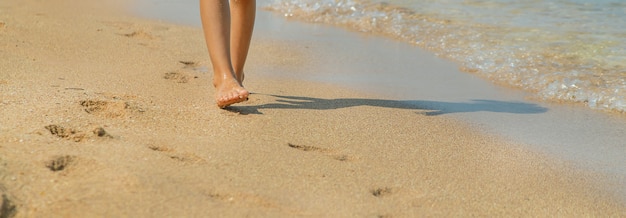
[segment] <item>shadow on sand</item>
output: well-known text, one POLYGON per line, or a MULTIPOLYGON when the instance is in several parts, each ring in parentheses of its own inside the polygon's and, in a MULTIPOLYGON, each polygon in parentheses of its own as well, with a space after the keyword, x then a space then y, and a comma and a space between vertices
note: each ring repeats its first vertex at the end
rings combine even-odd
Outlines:
MULTIPOLYGON (((480 112, 480 111, 500 113, 531 114, 544 113, 549 109, 534 104, 519 102, 513 102, 490 100, 473 100, 470 102, 453 102, 431 101, 409 100, 394 100, 372 99, 350 98, 327 99, 297 96, 269 95, 277 98, 276 102, 272 103, 251 106, 239 105, 228 107, 227 110, 243 114, 262 114, 258 109, 300 109, 327 110, 359 106, 370 106, 391 108, 417 110, 420 110, 415 113, 431 116, 454 113, 480 112)), ((254 95, 264 95, 256 93, 254 95)))

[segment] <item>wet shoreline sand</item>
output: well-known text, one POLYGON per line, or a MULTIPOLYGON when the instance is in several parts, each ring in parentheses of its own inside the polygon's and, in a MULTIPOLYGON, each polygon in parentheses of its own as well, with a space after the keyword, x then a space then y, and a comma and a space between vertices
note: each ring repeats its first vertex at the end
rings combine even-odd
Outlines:
MULTIPOLYGON (((467 124, 438 116, 427 116, 432 110, 379 96, 363 93, 329 84, 256 74, 247 77, 246 85, 254 92, 249 101, 227 111, 218 109, 214 104, 206 51, 200 29, 135 18, 120 12, 119 4, 105 10, 95 1, 62 0, 43 2, 27 0, 0 2, 1 37, 0 92, 2 115, 0 126, 0 171, 1 213, 22 217, 57 216, 85 217, 106 216, 158 217, 163 216, 262 216, 281 217, 304 216, 358 217, 377 216, 409 217, 413 216, 524 215, 534 216, 573 215, 624 215, 624 205, 610 195, 611 181, 602 175, 580 170, 565 162, 526 150, 523 146, 484 133, 467 124)), ((272 55, 252 55, 248 68, 263 71, 296 71, 317 66, 305 45, 289 41, 261 39, 252 48, 254 52, 267 52, 272 55)))
MULTIPOLYGON (((534 94, 497 85, 472 73, 461 72, 458 64, 438 57, 433 54, 403 42, 365 33, 354 32, 328 25, 303 22, 264 10, 268 1, 259 1, 254 40, 292 42, 291 47, 307 50, 287 57, 275 58, 284 62, 276 63, 269 59, 266 65, 282 65, 289 62, 296 63, 306 60, 310 65, 287 69, 255 70, 251 74, 334 84, 402 101, 420 108, 438 111, 429 113, 461 120, 488 132, 513 141, 529 145, 530 149, 568 161, 583 169, 609 174, 613 177, 618 177, 622 184, 626 184, 626 152, 623 142, 626 138, 626 115, 596 111, 577 105, 540 101, 534 98, 534 94)), ((131 12, 148 18, 195 27, 200 25, 195 1, 176 1, 138 0, 131 12)), ((276 53, 280 46, 259 46, 251 56, 267 56, 276 53)), ((621 188, 617 191, 626 201, 626 188, 621 188)))

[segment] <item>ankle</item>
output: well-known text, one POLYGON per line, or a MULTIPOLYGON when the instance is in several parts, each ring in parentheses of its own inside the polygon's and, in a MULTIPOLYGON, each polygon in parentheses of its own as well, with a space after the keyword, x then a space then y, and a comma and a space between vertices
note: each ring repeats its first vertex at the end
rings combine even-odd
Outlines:
POLYGON ((243 84, 243 83, 245 76, 245 75, 242 71, 241 73, 237 73, 235 74, 236 76, 237 81, 241 84, 243 84))
POLYGON ((231 73, 215 73, 213 77, 213 85, 216 87, 223 84, 228 83, 230 83, 234 82, 239 83, 238 79, 231 73))

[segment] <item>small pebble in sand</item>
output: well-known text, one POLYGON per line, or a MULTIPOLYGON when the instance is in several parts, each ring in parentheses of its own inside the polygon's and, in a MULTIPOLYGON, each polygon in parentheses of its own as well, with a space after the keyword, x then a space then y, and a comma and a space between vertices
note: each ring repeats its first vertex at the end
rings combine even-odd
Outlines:
POLYGON ((98 127, 94 129, 93 132, 93 133, 99 137, 103 137, 108 135, 106 131, 101 127, 98 127))

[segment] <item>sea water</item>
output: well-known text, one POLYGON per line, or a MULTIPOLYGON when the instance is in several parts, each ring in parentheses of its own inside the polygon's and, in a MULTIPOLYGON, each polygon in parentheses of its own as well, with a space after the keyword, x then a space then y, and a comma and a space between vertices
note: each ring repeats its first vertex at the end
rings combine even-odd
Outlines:
POLYGON ((316 22, 342 26, 357 31, 392 37, 423 48, 460 64, 463 71, 473 73, 497 83, 514 86, 533 93, 539 98, 550 101, 560 101, 579 102, 595 109, 626 112, 626 0, 528 0, 524 1, 504 0, 390 0, 386 1, 370 0, 274 0, 265 8, 285 16, 316 22))

